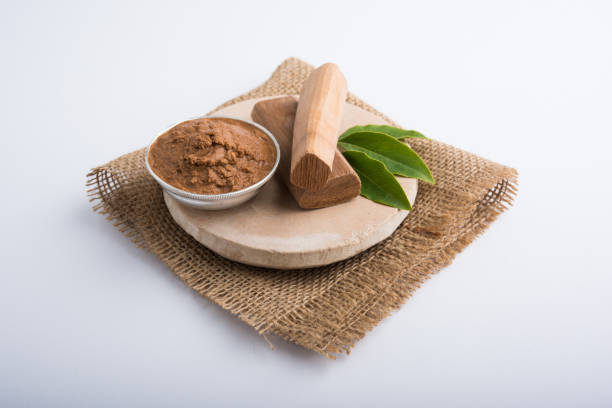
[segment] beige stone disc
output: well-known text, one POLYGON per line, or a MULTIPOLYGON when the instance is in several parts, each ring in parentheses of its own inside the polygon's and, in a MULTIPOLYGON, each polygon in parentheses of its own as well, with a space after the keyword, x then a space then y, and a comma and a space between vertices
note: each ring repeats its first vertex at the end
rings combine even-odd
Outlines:
MULTIPOLYGON (((400 210, 376 203, 360 196, 346 203, 331 207, 313 210, 300 209, 279 176, 275 175, 255 198, 235 208, 217 211, 198 210, 184 206, 165 193, 164 197, 168 208, 175 221, 198 241, 220 255, 232 260, 251 265, 283 269, 294 269, 321 266, 348 258, 370 247, 391 235, 408 214, 408 211, 400 210)), ((342 131, 355 125, 384 124, 382 118, 346 103, 342 131)), ((267 98, 261 98, 241 102, 221 110, 217 114, 252 120, 250 113, 255 102, 267 98)), ((415 200, 417 189, 417 180, 399 177, 398 179, 412 204, 415 200)))

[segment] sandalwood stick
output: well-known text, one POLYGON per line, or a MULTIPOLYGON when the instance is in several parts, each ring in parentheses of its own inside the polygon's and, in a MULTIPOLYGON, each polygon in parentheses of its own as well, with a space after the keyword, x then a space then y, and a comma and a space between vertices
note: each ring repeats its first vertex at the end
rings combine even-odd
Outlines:
POLYGON ((253 120, 268 129, 276 138, 280 146, 281 156, 278 171, 282 179, 301 208, 312 209, 326 207, 342 203, 359 195, 361 186, 359 177, 338 150, 334 148, 334 159, 331 173, 325 185, 319 190, 315 192, 307 191, 292 184, 290 180, 290 169, 294 120, 298 103, 294 97, 281 97, 259 102, 254 106, 251 115, 253 120))
POLYGON ((328 63, 321 66, 312 72, 305 82, 300 95, 293 130, 293 136, 290 179, 293 184, 308 191, 316 191, 322 188, 331 174, 343 111, 347 93, 347 85, 344 76, 338 67, 332 63, 328 63))

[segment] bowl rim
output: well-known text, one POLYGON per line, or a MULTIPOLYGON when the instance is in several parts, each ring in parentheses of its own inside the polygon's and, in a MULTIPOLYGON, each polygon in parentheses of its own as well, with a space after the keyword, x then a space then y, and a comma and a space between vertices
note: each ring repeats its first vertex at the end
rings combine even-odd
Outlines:
POLYGON ((255 122, 228 115, 216 115, 207 115, 194 117, 177 122, 157 134, 147 147, 145 153, 145 162, 146 168, 149 173, 155 180, 163 188, 180 196, 200 201, 218 201, 238 197, 258 189, 261 187, 273 176, 277 169, 280 161, 280 146, 275 138, 269 130, 255 122), (273 143, 276 151, 276 157, 275 162, 271 170, 262 179, 255 183, 240 190, 219 194, 199 194, 180 189, 167 183, 153 171, 150 166, 148 158, 150 149, 152 145, 159 137, 180 124, 190 120, 205 119, 203 118, 216 119, 227 119, 239 121, 255 127, 264 132, 273 143))

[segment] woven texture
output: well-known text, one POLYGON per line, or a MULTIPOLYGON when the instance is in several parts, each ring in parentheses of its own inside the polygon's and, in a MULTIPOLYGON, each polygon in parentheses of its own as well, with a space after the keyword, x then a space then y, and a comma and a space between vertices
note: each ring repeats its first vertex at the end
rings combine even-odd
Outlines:
MULTIPOLYGON (((391 237, 357 256, 329 266, 303 270, 285 271, 252 267, 226 260, 201 245, 174 223, 164 203, 161 189, 148 174, 144 165, 144 149, 129 153, 91 171, 88 175, 88 191, 96 211, 103 214, 137 245, 154 253, 191 288, 231 312, 263 334, 270 332, 332 358, 338 353, 349 352, 356 342, 406 300, 430 276, 449 264, 457 254, 480 234, 510 205, 517 191, 517 173, 514 169, 492 162, 437 141, 413 139, 411 145, 429 166, 437 182, 434 186, 421 183, 413 211, 391 237)), ((291 57, 282 63, 265 83, 249 92, 220 106, 216 110, 243 100, 257 97, 298 94, 304 81, 314 67, 291 57)), ((378 115, 391 123, 390 119, 349 93, 348 102, 378 115)))

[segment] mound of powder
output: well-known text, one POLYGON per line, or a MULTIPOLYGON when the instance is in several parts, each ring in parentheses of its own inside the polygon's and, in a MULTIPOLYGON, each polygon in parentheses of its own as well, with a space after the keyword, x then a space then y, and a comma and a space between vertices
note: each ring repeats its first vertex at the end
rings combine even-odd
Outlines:
POLYGON ((276 158, 275 146, 266 134, 256 127, 236 120, 220 118, 201 118, 180 123, 157 138, 150 148, 148 158, 151 169, 167 183, 180 189, 199 194, 218 194, 241 190, 257 182, 266 176, 273 168, 276 158))

